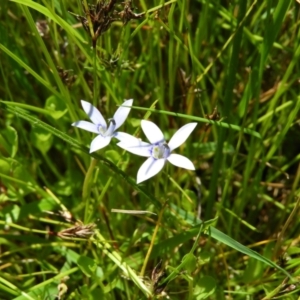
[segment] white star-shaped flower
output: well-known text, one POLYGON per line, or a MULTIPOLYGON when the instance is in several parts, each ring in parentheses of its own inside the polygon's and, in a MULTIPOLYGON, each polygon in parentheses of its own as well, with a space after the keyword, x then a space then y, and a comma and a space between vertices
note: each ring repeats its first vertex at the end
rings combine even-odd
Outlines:
POLYGON ((176 166, 190 170, 196 170, 193 164, 187 157, 177 154, 170 153, 184 143, 198 123, 189 123, 180 128, 173 136, 168 143, 165 140, 162 132, 153 122, 145 120, 141 120, 141 126, 150 143, 144 142, 139 139, 132 136, 128 137, 128 136, 118 143, 117 145, 131 153, 141 156, 148 157, 148 159, 143 163, 138 172, 137 177, 137 183, 140 183, 154 176, 161 171, 167 161, 176 166))
POLYGON ((131 109, 133 99, 125 101, 117 110, 112 118, 108 120, 109 124, 108 128, 106 122, 104 118, 98 109, 88 102, 83 100, 81 102, 83 109, 88 116, 92 122, 89 122, 81 120, 74 123, 71 125, 91 132, 98 134, 91 143, 90 148, 90 153, 94 152, 107 146, 110 142, 113 137, 114 137, 121 141, 128 138, 128 134, 121 132, 115 132, 125 121, 131 109))

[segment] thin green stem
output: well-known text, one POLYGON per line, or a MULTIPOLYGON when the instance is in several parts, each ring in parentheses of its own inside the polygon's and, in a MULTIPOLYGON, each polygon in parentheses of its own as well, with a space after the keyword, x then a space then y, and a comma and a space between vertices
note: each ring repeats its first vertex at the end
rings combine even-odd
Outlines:
POLYGON ((93 50, 93 76, 94 80, 93 89, 93 102, 94 106, 97 106, 98 93, 98 83, 97 66, 97 47, 94 47, 93 50))
POLYGON ((154 244, 158 231, 158 230, 160 226, 163 214, 165 207, 165 205, 164 205, 161 210, 159 214, 159 215, 154 232, 152 237, 151 242, 146 255, 142 268, 140 274, 143 277, 145 273, 146 269, 151 253, 153 249, 154 244))
POLYGON ((146 296, 150 296, 151 294, 149 290, 142 281, 140 277, 123 261, 122 262, 122 257, 115 251, 112 248, 110 244, 106 242, 105 238, 97 231, 96 233, 97 239, 96 241, 95 239, 95 244, 119 267, 124 273, 127 277, 131 278, 133 282, 137 285, 146 296))
POLYGON ((194 299, 193 292, 194 288, 193 290, 193 279, 191 278, 190 277, 188 281, 189 291, 189 298, 187 299, 192 300, 194 299))
POLYGON ((84 219, 85 223, 88 223, 89 219, 89 208, 91 196, 90 195, 92 181, 92 177, 94 169, 96 166, 98 161, 92 157, 90 165, 86 174, 83 185, 82 198, 85 203, 85 208, 84 219))
POLYGON ((44 234, 48 234, 49 232, 45 230, 41 230, 26 228, 28 227, 21 226, 17 224, 11 223, 5 221, 1 221, 0 219, 0 224, 9 226, 10 227, 24 231, 37 233, 44 234))
POLYGON ((279 254, 279 250, 282 244, 283 240, 283 236, 284 236, 287 229, 290 224, 291 224, 292 220, 295 216, 298 211, 298 209, 300 205, 300 197, 298 198, 293 210, 286 221, 279 235, 278 236, 276 244, 274 248, 273 254, 274 253, 273 258, 275 259, 277 258, 279 254))
MULTIPOLYGON (((88 21, 88 24, 90 32, 90 33, 93 43, 94 46, 94 33, 92 21, 89 13, 86 13, 86 17, 88 21)), ((89 8, 86 0, 82 0, 84 1, 82 2, 85 12, 89 12, 89 8)))

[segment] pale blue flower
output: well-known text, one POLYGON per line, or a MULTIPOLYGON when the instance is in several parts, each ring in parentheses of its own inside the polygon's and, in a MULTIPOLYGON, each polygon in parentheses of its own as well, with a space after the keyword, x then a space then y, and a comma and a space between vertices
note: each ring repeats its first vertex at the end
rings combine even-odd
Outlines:
POLYGON ((90 153, 91 153, 107 146, 110 142, 113 137, 114 137, 121 141, 124 139, 128 139, 131 135, 121 132, 115 132, 125 121, 131 109, 133 99, 125 101, 117 110, 112 118, 108 119, 109 127, 99 110, 87 101, 81 100, 81 102, 83 109, 88 116, 92 122, 89 122, 81 120, 74 123, 71 125, 91 132, 98 134, 91 143, 90 148, 90 153))
POLYGON ((165 140, 162 132, 153 122, 145 120, 141 120, 141 126, 150 143, 144 142, 139 139, 132 136, 125 138, 116 145, 134 154, 141 156, 148 157, 148 159, 143 163, 138 172, 137 177, 137 184, 154 176, 161 171, 167 161, 176 166, 190 170, 196 170, 193 164, 187 157, 177 154, 170 153, 184 143, 198 123, 189 123, 180 128, 173 136, 168 143, 165 140))

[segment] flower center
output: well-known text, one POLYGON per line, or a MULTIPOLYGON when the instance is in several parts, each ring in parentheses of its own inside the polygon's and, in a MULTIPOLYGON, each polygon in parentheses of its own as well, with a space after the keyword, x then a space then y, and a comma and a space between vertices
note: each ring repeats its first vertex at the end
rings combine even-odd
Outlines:
POLYGON ((156 159, 160 159, 162 158, 166 159, 170 154, 170 149, 167 143, 163 142, 164 143, 159 143, 158 145, 154 145, 151 152, 152 157, 156 159))
POLYGON ((107 130, 107 128, 102 126, 103 125, 98 125, 98 130, 101 136, 102 135, 103 137, 112 136, 116 126, 116 123, 114 119, 110 119, 108 120, 109 122, 109 126, 107 130))
POLYGON ((105 133, 107 129, 107 128, 102 126, 102 125, 99 124, 97 130, 98 128, 98 130, 101 136, 102 134, 102 137, 105 133))

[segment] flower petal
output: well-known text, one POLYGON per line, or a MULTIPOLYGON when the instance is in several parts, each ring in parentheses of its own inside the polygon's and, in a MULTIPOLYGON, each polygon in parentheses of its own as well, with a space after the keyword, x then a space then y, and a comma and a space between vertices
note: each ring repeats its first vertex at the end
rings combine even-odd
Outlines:
POLYGON ((126 100, 117 110, 114 115, 113 118, 116 124, 115 129, 115 130, 119 128, 124 122, 128 116, 129 112, 130 112, 133 101, 133 99, 129 99, 131 100, 126 100), (125 107, 126 106, 128 107, 125 107))
POLYGON ((194 164, 186 157, 178 154, 171 154, 167 159, 169 162, 178 167, 179 167, 190 170, 195 170, 194 164))
POLYGON ((184 143, 191 133, 195 128, 197 124, 198 123, 189 123, 183 126, 178 130, 177 131, 170 140, 168 144, 170 151, 172 151, 184 143))
POLYGON ((102 137, 104 136, 98 135, 97 137, 92 140, 90 147, 90 153, 94 152, 107 146, 110 142, 112 137, 110 136, 102 137))
POLYGON ((141 123, 142 128, 146 136, 150 142, 152 144, 153 144, 164 141, 164 136, 162 132, 157 125, 150 121, 146 120, 142 120, 141 123))
POLYGON ((87 131, 92 132, 98 134, 99 134, 98 127, 94 124, 90 122, 84 121, 78 121, 76 122, 75 122, 71 125, 82 129, 83 129, 87 131))
POLYGON ((127 151, 136 155, 147 157, 151 156, 151 151, 153 146, 151 144, 144 142, 139 139, 135 138, 135 141, 131 140, 130 142, 127 140, 123 140, 116 145, 127 151))
POLYGON ((157 160, 152 157, 149 157, 142 165, 139 170, 137 176, 137 183, 141 183, 141 182, 146 180, 154 176, 161 171, 164 166, 165 162, 165 159, 157 159, 157 160))
POLYGON ((92 122, 97 125, 101 125, 102 127, 107 128, 107 124, 105 120, 99 110, 87 101, 81 100, 81 103, 83 108, 85 112, 89 117, 92 122))
POLYGON ((127 144, 132 143, 130 144, 139 143, 137 142, 140 141, 141 140, 131 135, 124 132, 115 132, 114 135, 114 137, 120 141, 120 142, 129 143, 127 144), (137 141, 135 140, 139 140, 138 141, 137 141))

